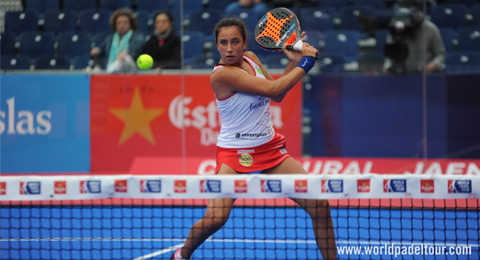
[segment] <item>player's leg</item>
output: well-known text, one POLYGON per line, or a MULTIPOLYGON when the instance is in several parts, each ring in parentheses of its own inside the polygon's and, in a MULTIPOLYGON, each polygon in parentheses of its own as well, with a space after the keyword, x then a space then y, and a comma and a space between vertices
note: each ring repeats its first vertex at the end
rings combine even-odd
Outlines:
MULTIPOLYGON (((225 224, 229 217, 234 200, 235 199, 209 199, 207 203, 207 208, 204 217, 195 223, 191 229, 189 234, 185 242, 184 246, 180 252, 182 258, 189 259, 193 253, 204 241, 218 230, 225 224)), ((226 174, 236 174, 237 172, 225 164, 221 166, 217 175, 226 174)))
MULTIPOLYGON (((312 220, 313 227, 317 245, 321 251, 323 259, 337 259, 335 236, 333 225, 333 223, 330 212, 330 208, 328 200, 304 199, 292 199, 309 214, 312 220)), ((263 172, 265 173, 276 174, 307 174, 299 162, 290 157, 280 164, 263 172)))

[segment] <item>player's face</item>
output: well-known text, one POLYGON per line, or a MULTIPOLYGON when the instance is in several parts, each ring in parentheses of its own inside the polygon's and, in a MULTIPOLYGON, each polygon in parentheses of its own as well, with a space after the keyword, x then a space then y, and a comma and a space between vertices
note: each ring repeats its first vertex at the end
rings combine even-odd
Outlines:
POLYGON ((216 45, 219 52, 222 60, 224 64, 231 65, 239 65, 243 59, 243 53, 246 46, 246 43, 243 38, 237 26, 230 26, 228 27, 224 27, 219 30, 218 37, 216 45))
POLYGON ((122 16, 118 16, 115 23, 117 32, 121 35, 123 35, 128 32, 131 28, 129 17, 124 15, 120 15, 122 16))

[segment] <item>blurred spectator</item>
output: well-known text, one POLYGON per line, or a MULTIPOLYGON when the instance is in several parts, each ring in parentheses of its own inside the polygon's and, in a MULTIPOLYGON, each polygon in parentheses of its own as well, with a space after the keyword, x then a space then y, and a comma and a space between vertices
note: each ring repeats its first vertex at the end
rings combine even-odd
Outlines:
POLYGON ((146 43, 143 48, 142 53, 151 55, 154 61, 153 68, 160 69, 179 69, 181 65, 181 39, 175 32, 173 28, 173 17, 169 12, 161 11, 155 15, 154 19, 155 29, 154 33, 146 43))
POLYGON ((115 11, 110 18, 110 23, 112 31, 105 39, 99 47, 92 48, 91 55, 97 58, 96 62, 101 61, 98 58, 105 58, 107 62, 106 69, 107 73, 124 73, 133 72, 137 70, 136 62, 135 61, 139 54, 144 44, 144 36, 140 33, 136 32, 137 25, 137 21, 133 12, 127 8, 123 8, 115 11))
POLYGON ((235 12, 240 9, 250 9, 254 10, 257 14, 262 15, 269 10, 269 9, 268 5, 261 0, 240 0, 233 2, 226 6, 225 11, 226 14, 230 14, 235 12))
POLYGON ((427 19, 422 12, 422 4, 417 0, 402 0, 399 5, 395 10, 389 24, 390 33, 387 39, 387 43, 385 47, 385 55, 384 70, 389 73, 397 74, 412 73, 420 73, 424 72, 429 73, 443 71, 445 68, 445 49, 441 35, 437 26, 427 19))

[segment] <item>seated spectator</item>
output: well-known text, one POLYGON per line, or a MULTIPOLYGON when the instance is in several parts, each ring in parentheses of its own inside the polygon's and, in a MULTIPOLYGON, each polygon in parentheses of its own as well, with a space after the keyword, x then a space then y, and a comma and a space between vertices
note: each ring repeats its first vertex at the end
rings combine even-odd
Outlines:
POLYGON ((155 32, 146 43, 143 48, 142 53, 152 56, 154 63, 153 68, 158 69, 179 69, 181 66, 181 38, 177 35, 173 29, 173 17, 169 12, 161 11, 154 16, 155 32))
POLYGON ((257 14, 262 15, 269 10, 269 9, 268 5, 260 0, 238 0, 238 1, 230 3, 230 4, 226 6, 225 11, 226 14, 230 14, 233 13, 239 9, 253 9, 257 14))
POLYGON ((136 60, 144 44, 144 36, 140 33, 136 32, 137 25, 137 21, 133 12, 127 8, 123 8, 115 11, 110 18, 110 23, 112 31, 105 39, 99 47, 92 48, 91 52, 91 56, 96 57, 96 62, 99 62, 100 58, 106 58, 107 62, 106 69, 107 73, 124 73, 133 72, 137 70, 136 60))

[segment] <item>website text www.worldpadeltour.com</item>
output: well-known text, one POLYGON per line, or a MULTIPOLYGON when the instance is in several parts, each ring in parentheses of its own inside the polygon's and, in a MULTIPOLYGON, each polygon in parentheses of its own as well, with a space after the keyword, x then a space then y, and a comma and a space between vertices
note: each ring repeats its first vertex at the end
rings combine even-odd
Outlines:
POLYGON ((472 248, 468 245, 438 245, 416 244, 409 245, 395 244, 385 244, 379 245, 368 245, 346 246, 337 246, 337 252, 339 256, 344 255, 354 255, 358 256, 367 255, 388 255, 396 257, 401 256, 446 256, 450 255, 463 256, 468 256, 472 254, 472 248))

